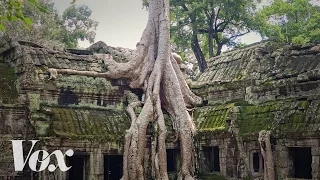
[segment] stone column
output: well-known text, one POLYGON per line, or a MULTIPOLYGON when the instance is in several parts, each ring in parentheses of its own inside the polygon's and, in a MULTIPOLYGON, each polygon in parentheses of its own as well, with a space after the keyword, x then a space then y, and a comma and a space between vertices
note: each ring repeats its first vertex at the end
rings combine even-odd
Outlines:
POLYGON ((100 148, 96 148, 91 151, 89 161, 89 180, 103 180, 104 170, 104 158, 100 148))
POLYGON ((275 158, 274 156, 275 162, 275 168, 276 174, 278 177, 285 178, 289 176, 289 168, 290 170, 289 163, 289 155, 288 148, 282 145, 276 145, 275 148, 274 152, 275 158))
POLYGON ((311 164, 312 170, 312 178, 315 179, 320 179, 320 147, 313 147, 311 148, 312 162, 312 166, 311 164))

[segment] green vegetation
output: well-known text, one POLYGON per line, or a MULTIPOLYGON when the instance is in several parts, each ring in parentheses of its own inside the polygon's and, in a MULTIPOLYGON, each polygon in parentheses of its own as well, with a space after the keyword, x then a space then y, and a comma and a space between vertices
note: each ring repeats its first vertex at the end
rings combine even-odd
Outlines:
POLYGON ((253 29, 255 29, 252 22, 254 18, 254 11, 256 4, 256 2, 252 0, 234 0, 230 1, 218 0, 190 1, 171 0, 171 34, 172 40, 177 47, 177 51, 183 54, 188 50, 192 50, 197 59, 200 71, 203 71, 207 67, 205 59, 207 59, 221 54, 223 45, 230 47, 243 46, 243 44, 237 40, 237 38, 248 33, 253 29))
MULTIPOLYGON (((222 46, 235 47, 241 47, 246 46, 237 38, 250 32, 258 32, 265 39, 270 39, 281 43, 292 44, 303 44, 311 42, 320 42, 320 26, 318 22, 320 21, 320 5, 318 1, 306 0, 276 0, 268 2, 257 0, 233 0, 229 1, 211 0, 197 1, 171 0, 171 39, 174 44, 175 51, 179 52, 184 57, 192 50, 197 60, 200 72, 207 68, 206 59, 220 54, 222 46)), ((144 0, 144 7, 149 4, 144 0)))
MULTIPOLYGON (((32 23, 32 21, 29 17, 25 17, 24 12, 23 14, 24 1, 16 0, 8 0, 6 1, 0 1, 0 31, 5 31, 6 29, 4 23, 10 21, 8 22, 12 22, 16 21, 21 22, 21 23, 25 28, 29 29, 29 28, 32 23)), ((45 11, 45 9, 35 0, 27 0, 26 2, 31 4, 37 9, 41 11, 45 11)))
POLYGON ((5 34, 16 40, 22 40, 35 42, 53 48, 60 48, 64 47, 69 48, 75 48, 78 44, 78 40, 87 40, 93 43, 95 36, 95 31, 98 23, 90 18, 92 11, 86 6, 77 6, 73 4, 65 10, 62 16, 59 15, 54 5, 51 1, 41 0, 38 1, 34 0, 23 1, 15 0, 10 0, 7 2, 0 3, 0 11, 3 12, 0 16, 0 32, 5 30, 5 34))
POLYGON ((272 4, 263 8, 263 10, 258 14, 256 22, 259 30, 262 36, 267 37, 274 40, 287 43, 299 44, 303 44, 311 42, 320 42, 320 4, 310 0, 274 0, 272 4))

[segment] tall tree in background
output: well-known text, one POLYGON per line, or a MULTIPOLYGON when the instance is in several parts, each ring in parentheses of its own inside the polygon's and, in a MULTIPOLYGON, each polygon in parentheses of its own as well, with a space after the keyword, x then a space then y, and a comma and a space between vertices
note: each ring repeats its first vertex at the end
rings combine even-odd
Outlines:
POLYGON ((178 0, 171 0, 172 5, 171 8, 171 33, 173 41, 176 45, 182 49, 191 48, 193 51, 196 57, 200 71, 202 72, 207 68, 206 57, 210 58, 221 54, 222 47, 226 45, 230 47, 236 46, 240 43, 235 40, 239 37, 248 33, 253 29, 256 29, 253 22, 254 18, 255 8, 257 1, 251 0, 208 0, 200 1, 178 0))
POLYGON ((283 42, 289 44, 291 43, 296 44, 302 44, 310 42, 320 42, 320 5, 319 1, 303 0, 274 0, 274 2, 269 6, 264 7, 260 12, 257 19, 257 26, 261 34, 264 38, 268 38, 277 41, 283 42))
POLYGON ((89 7, 84 5, 82 6, 77 6, 73 4, 63 12, 62 19, 62 23, 64 26, 63 31, 63 42, 69 47, 77 47, 78 43, 78 40, 87 40, 91 43, 93 43, 95 38, 96 33, 95 32, 96 28, 98 25, 98 23, 90 18, 92 12, 89 8, 89 7))
POLYGON ((146 159, 145 152, 147 140, 147 130, 150 123, 154 132, 151 136, 152 146, 150 150, 152 163, 152 178, 160 180, 168 180, 166 150, 166 127, 164 117, 164 112, 168 113, 174 125, 174 129, 181 149, 181 165, 178 179, 185 180, 194 180, 194 155, 193 136, 196 129, 193 121, 187 110, 187 107, 192 107, 197 104, 201 103, 201 99, 193 94, 189 88, 181 71, 179 65, 182 61, 176 54, 172 54, 170 50, 169 0, 150 0, 148 5, 149 11, 149 16, 147 25, 137 46, 132 56, 126 58, 130 61, 126 63, 119 63, 114 61, 110 55, 101 55, 108 70, 104 73, 100 73, 88 71, 80 71, 69 69, 48 69, 52 76, 59 74, 71 74, 118 79, 124 78, 130 80, 130 87, 142 89, 144 93, 141 100, 137 100, 130 103, 127 108, 128 113, 131 119, 131 127, 126 131, 125 138, 123 161, 123 180, 142 180, 147 179, 145 165, 146 159), (143 108, 138 115, 134 109, 140 106, 143 108))
MULTIPOLYGON (((25 2, 19 5, 19 14, 22 14, 27 21, 27 23, 21 20, 15 18, 11 20, 9 19, 1 22, 5 28, 5 34, 16 40, 24 40, 39 43, 48 47, 63 48, 75 48, 78 44, 78 40, 88 40, 92 43, 94 40, 96 26, 97 28, 98 23, 90 18, 92 11, 86 6, 80 6, 72 5, 64 11, 63 15, 61 17, 50 0, 40 0, 36 1, 37 5, 28 1, 22 1, 25 2)), ((14 10, 15 13, 10 14, 16 14, 18 10, 14 10)))

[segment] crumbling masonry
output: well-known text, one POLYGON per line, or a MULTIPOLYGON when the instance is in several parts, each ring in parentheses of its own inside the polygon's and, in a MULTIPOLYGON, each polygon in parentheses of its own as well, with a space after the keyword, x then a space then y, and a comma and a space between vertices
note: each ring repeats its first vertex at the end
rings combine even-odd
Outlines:
MULTIPOLYGON (((116 61, 125 62, 125 56, 133 52, 127 49, 109 47, 100 42, 85 50, 70 49, 64 52, 55 51, 30 42, 15 42, 3 37, 0 42, 0 179, 79 180, 83 179, 114 180, 121 178, 124 133, 130 124, 125 108, 127 104, 141 97, 141 90, 130 89, 126 80, 113 80, 83 76, 59 74, 55 80, 49 79, 48 68, 103 72, 108 71, 102 60, 95 56, 96 53, 111 54, 116 61), (45 171, 39 173, 31 172, 27 166, 23 172, 14 172, 11 141, 21 139, 25 140, 40 139, 37 149, 45 149, 51 152, 57 149, 64 151, 72 148, 75 152, 75 156, 66 159, 67 164, 74 166, 67 172, 57 171, 53 172, 45 171)), ((195 93, 203 98, 203 104, 190 112, 198 128, 198 132, 195 139, 198 177, 204 179, 212 179, 218 175, 229 179, 263 178, 267 168, 261 152, 268 149, 265 144, 271 143, 271 156, 274 161, 274 172, 277 179, 291 178, 310 179, 320 179, 320 45, 310 44, 299 46, 290 46, 280 47, 270 42, 262 42, 242 49, 232 50, 212 59, 208 63, 208 69, 189 85, 195 93), (261 132, 270 134, 267 142, 258 140, 261 132)), ((179 169, 179 147, 167 116, 168 129, 167 146, 168 171, 173 180, 179 169)), ((147 169, 150 162, 144 162, 147 169)))

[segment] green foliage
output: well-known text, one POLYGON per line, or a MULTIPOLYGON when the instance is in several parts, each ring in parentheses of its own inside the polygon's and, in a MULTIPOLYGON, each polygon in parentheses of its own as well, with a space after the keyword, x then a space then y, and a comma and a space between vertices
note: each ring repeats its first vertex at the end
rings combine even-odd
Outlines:
POLYGON ((91 43, 93 43, 94 42, 96 26, 97 28, 98 24, 98 23, 90 18, 92 12, 89 8, 88 6, 81 6, 71 5, 70 7, 65 10, 62 16, 62 21, 65 27, 63 34, 64 35, 63 40, 68 47, 76 47, 78 43, 78 40, 87 40, 91 43))
POLYGON ((171 0, 171 36, 172 40, 181 51, 191 48, 191 44, 192 34, 196 33, 198 37, 201 49, 207 58, 220 54, 223 45, 230 47, 238 46, 239 42, 237 38, 250 32, 250 30, 255 29, 253 21, 255 7, 257 2, 253 0, 232 0, 228 1, 222 0, 188 1, 183 0, 171 0), (209 51, 213 51, 213 54, 209 51))
POLYGON ((23 1, 20 10, 24 17, 28 17, 27 22, 25 23, 29 23, 27 28, 21 27, 26 25, 20 21, 3 21, 2 25, 6 28, 5 34, 16 40, 22 40, 36 42, 49 47, 61 49, 62 48, 75 48, 78 44, 78 40, 88 40, 92 43, 95 37, 95 31, 98 23, 90 18, 92 11, 86 6, 77 6, 73 4, 68 8, 65 11, 61 17, 56 9, 53 3, 49 0, 38 0, 40 1, 30 0, 37 2, 37 7, 34 3, 27 1, 23 1))
POLYGON ((271 5, 263 8, 259 13, 256 20, 256 26, 258 27, 259 31, 263 37, 267 37, 273 40, 276 40, 281 42, 297 44, 304 44, 310 42, 320 42, 320 7, 313 3, 309 0, 275 0, 271 5))
MULTIPOLYGON (((16 0, 3 0, 5 1, 0 1, 0 31, 5 31, 6 29, 4 25, 5 22, 10 21, 19 21, 25 28, 29 29, 29 27, 32 23, 31 19, 27 17, 24 16, 23 11, 24 1, 16 0)), ((39 10, 44 11, 46 10, 42 7, 40 5, 36 0, 26 0, 39 10)))

